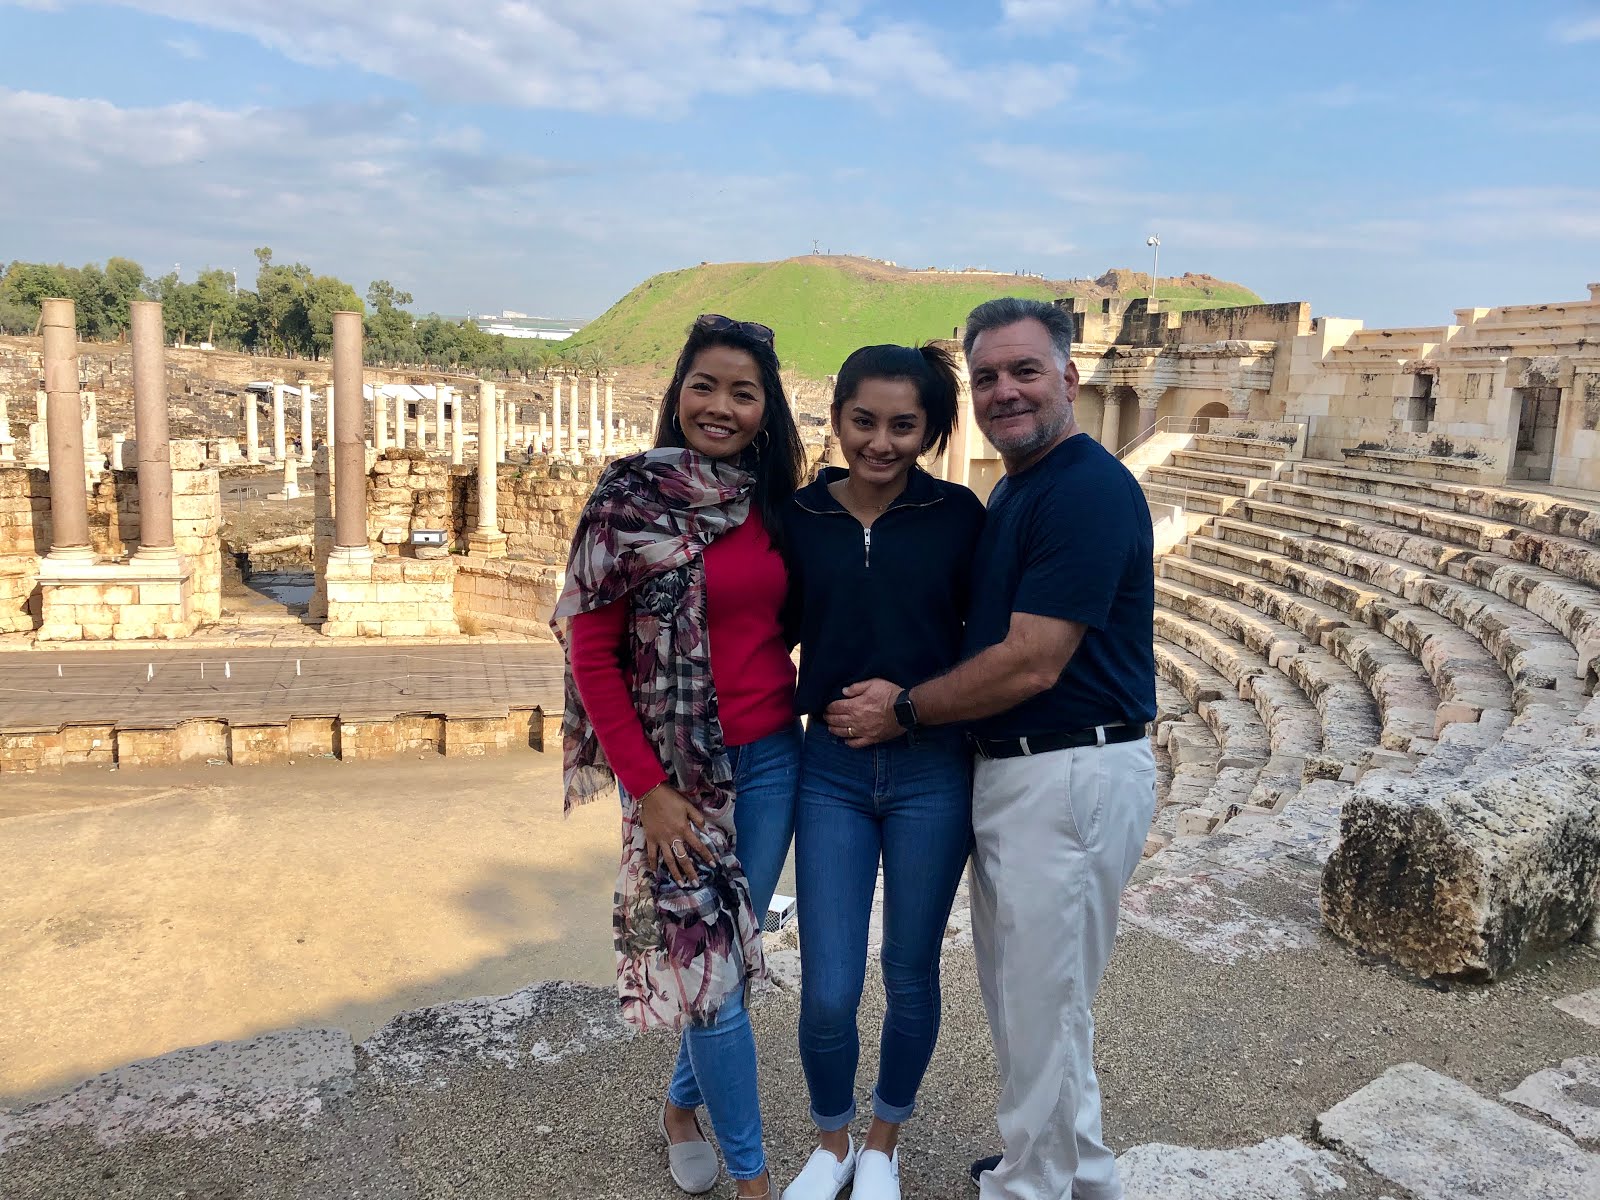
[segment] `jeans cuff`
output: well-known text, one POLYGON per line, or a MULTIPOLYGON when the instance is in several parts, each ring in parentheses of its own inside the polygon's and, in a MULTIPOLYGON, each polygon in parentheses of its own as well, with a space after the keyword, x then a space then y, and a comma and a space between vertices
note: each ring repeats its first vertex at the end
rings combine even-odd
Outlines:
POLYGON ((811 1112, 811 1118, 816 1127, 823 1132, 834 1132, 845 1128, 855 1120, 857 1113, 857 1108, 853 1098, 846 1111, 838 1116, 826 1117, 818 1113, 813 1105, 811 1112))
POLYGON ((698 1094, 686 1097, 680 1097, 669 1090, 667 1102, 677 1108, 689 1110, 697 1110, 703 1105, 703 1098, 698 1094))
POLYGON ((731 1164, 725 1163, 725 1167, 730 1178, 737 1180, 752 1180, 760 1177, 769 1168, 763 1148, 759 1165, 752 1170, 742 1171, 734 1168, 731 1164))
POLYGON ((900 1124, 909 1118, 915 1111, 915 1099, 903 1107, 890 1105, 883 1100, 879 1092, 875 1088, 872 1098, 874 1115, 879 1119, 887 1123, 900 1124))

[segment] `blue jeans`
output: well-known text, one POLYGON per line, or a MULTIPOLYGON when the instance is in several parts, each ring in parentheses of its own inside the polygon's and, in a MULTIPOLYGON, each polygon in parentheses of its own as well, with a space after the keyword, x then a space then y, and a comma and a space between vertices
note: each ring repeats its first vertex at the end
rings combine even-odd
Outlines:
POLYGON ((898 1124, 909 1117, 937 1039, 940 1020, 939 964, 951 906, 971 845, 971 755, 961 734, 950 730, 927 730, 914 745, 904 738, 866 750, 852 750, 817 721, 810 724, 805 740, 796 824, 796 879, 802 962, 802 1000, 798 1045, 810 1092, 812 1120, 824 1132, 845 1128, 856 1116, 854 1088, 859 1055, 857 1012, 864 984, 869 921, 881 854, 884 884, 882 969, 887 1001, 872 1108, 879 1119, 898 1124))
MULTIPOLYGON (((685 1110, 706 1106, 730 1176, 735 1179, 757 1179, 766 1169, 758 1091, 755 1044, 742 992, 735 992, 721 1007, 714 1025, 685 1028, 667 1100, 685 1110)), ((763 920, 789 851, 794 828, 795 799, 799 770, 801 734, 799 723, 747 745, 727 748, 735 776, 735 849, 747 877, 758 922, 763 920)))

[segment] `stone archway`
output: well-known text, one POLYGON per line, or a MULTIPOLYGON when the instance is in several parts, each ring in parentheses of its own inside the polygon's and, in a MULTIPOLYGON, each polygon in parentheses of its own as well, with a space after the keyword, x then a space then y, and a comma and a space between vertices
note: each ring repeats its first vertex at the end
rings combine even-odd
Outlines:
POLYGON ((1229 416, 1229 409, 1226 403, 1218 401, 1213 401, 1204 405, 1192 415, 1196 418, 1206 419, 1213 418, 1225 418, 1229 416))

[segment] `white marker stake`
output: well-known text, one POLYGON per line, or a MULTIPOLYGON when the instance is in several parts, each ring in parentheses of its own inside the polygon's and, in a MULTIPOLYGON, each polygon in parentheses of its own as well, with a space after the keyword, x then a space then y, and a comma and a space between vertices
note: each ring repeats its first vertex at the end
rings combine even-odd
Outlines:
POLYGON ((231 679, 231 662, 225 662, 225 678, 231 679))

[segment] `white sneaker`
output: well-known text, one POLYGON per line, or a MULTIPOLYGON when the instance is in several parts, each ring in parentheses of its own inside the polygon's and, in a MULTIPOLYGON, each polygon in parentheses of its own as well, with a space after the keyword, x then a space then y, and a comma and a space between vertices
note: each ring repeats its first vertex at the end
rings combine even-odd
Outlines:
POLYGON ((854 1140, 850 1139, 847 1157, 841 1162, 831 1152, 819 1146, 813 1151, 801 1172, 783 1191, 781 1200, 834 1200, 855 1175, 858 1158, 854 1140))
POLYGON ((898 1148, 891 1157, 876 1149, 866 1149, 860 1153, 857 1163, 851 1200, 900 1200, 898 1148))

